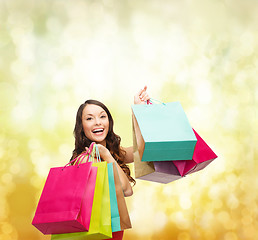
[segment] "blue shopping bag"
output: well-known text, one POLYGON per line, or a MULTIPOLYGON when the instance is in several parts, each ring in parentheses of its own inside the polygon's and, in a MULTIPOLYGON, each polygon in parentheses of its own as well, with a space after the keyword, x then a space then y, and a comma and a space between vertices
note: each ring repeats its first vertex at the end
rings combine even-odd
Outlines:
POLYGON ((141 161, 160 161, 183 160, 191 160, 197 140, 195 135, 180 102, 168 102, 170 103, 143 105, 132 105, 133 118, 139 126, 140 132, 135 132, 137 143, 142 146, 138 146, 141 159, 141 161))
POLYGON ((109 184, 110 198, 111 216, 111 222, 112 232, 122 231, 121 230, 120 221, 120 217, 118 207, 116 191, 115 184, 113 168, 113 164, 116 164, 114 163, 109 163, 107 164, 108 170, 108 176, 109 184))

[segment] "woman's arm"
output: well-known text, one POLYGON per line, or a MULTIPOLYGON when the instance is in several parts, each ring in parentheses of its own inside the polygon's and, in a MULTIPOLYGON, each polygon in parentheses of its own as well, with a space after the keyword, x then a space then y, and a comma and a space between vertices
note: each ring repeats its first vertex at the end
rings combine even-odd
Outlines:
MULTIPOLYGON (((146 101, 150 99, 150 98, 146 90, 147 90, 147 86, 146 86, 138 92, 134 97, 134 104, 145 104, 146 101)), ((126 152, 125 157, 125 161, 124 161, 126 164, 134 162, 133 151, 133 146, 125 148, 122 147, 122 149, 126 152)), ((133 117, 134 125, 136 125, 135 121, 136 121, 135 117, 133 117)))
POLYGON ((125 151, 125 155, 124 162, 126 164, 134 162, 133 152, 133 148, 132 146, 130 147, 125 147, 127 148, 121 147, 123 151, 124 150, 125 151))
POLYGON ((111 163, 112 162, 116 164, 118 170, 118 174, 122 185, 122 187, 124 194, 125 197, 131 196, 133 193, 133 191, 130 183, 125 173, 124 172, 112 156, 110 152, 107 148, 100 144, 97 144, 99 151, 101 159, 107 162, 107 163, 111 163))

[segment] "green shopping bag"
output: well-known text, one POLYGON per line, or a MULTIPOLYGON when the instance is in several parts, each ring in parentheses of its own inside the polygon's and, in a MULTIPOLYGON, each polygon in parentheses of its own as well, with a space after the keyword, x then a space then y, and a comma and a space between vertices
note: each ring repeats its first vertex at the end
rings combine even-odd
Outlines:
POLYGON ((137 139, 142 139, 143 144, 141 146, 137 146, 140 154, 141 161, 160 161, 183 160, 191 160, 197 140, 191 126, 183 109, 179 102, 170 102, 170 103, 142 105, 132 105, 133 119, 135 118, 136 122, 139 126, 140 132, 135 132, 137 139))
MULTIPOLYGON (((91 218, 90 222, 89 231, 85 232, 76 233, 60 234, 56 234, 52 235, 51 240, 77 240, 100 239, 112 238, 111 219, 110 197, 109 190, 109 184, 108 177, 107 162, 93 162, 92 166, 98 167, 96 182, 93 202, 91 218)), ((97 147, 94 143, 93 150, 97 147)), ((84 156, 88 156, 85 153, 84 156)))

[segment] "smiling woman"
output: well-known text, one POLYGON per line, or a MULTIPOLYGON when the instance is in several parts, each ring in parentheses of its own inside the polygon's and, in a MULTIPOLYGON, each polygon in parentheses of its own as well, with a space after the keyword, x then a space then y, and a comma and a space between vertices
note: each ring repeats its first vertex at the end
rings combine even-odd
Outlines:
MULTIPOLYGON (((125 196, 131 196, 133 193, 132 188, 130 182, 135 184, 135 180, 130 176, 130 170, 126 163, 133 162, 133 152, 132 147, 124 148, 120 146, 121 139, 113 130, 114 122, 110 112, 106 106, 102 103, 96 100, 87 100, 85 103, 81 104, 77 112, 75 128, 74 127, 75 147, 71 160, 75 158, 83 152, 88 149, 88 148, 92 142, 96 142, 98 146, 100 154, 102 160, 108 162, 108 163, 113 162, 117 163, 119 175, 124 193, 125 196)), ((134 97, 134 104, 141 104, 148 100, 149 96, 146 91, 147 87, 146 86, 138 92, 134 97)))
POLYGON ((108 116, 105 110, 101 107, 91 103, 95 102, 92 99, 91 101, 87 101, 88 103, 85 107, 82 113, 82 123, 84 132, 87 138, 90 139, 95 142, 103 145, 106 146, 106 137, 108 133, 109 129, 109 123, 108 116))

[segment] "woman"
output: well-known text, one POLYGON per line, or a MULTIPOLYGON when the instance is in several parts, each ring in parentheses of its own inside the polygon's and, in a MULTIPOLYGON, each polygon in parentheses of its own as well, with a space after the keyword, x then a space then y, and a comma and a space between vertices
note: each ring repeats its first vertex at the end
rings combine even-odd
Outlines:
MULTIPOLYGON (((96 142, 98 147, 101 159, 109 163, 114 162, 118 165, 118 171, 125 197, 126 196, 131 196, 133 193, 132 188, 130 182, 135 184, 135 180, 130 176, 130 170, 126 164, 133 162, 133 147, 124 148, 120 146, 121 138, 113 132, 113 119, 109 111, 106 106, 102 103, 98 101, 94 100, 88 100, 79 107, 76 118, 76 122, 74 130, 75 142, 75 148, 71 159, 74 159, 84 151, 87 150, 91 142, 96 142)), ((147 87, 146 86, 138 92, 134 97, 134 104, 143 104, 150 99, 146 91, 147 87)))

